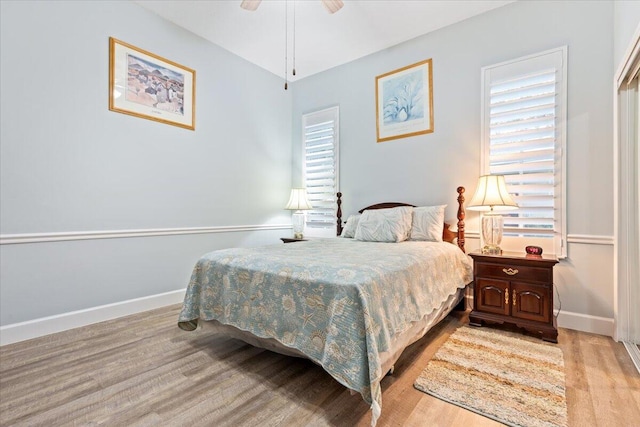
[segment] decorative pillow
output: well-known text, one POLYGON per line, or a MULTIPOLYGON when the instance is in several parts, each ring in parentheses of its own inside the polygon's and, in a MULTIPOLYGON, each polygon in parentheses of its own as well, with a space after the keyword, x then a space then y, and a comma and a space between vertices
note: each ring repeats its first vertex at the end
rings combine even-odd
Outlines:
POLYGON ((354 236, 355 240, 381 242, 400 242, 408 239, 410 234, 412 221, 412 207, 398 207, 394 208, 386 209, 365 210, 361 216, 354 236))
POLYGON ((355 234, 361 215, 362 214, 357 214, 353 215, 350 215, 347 220, 342 232, 342 237, 347 238, 354 238, 355 234))
POLYGON ((447 205, 441 205, 439 206, 431 206, 417 207, 413 209, 413 216, 410 239, 412 240, 442 242, 444 221, 444 212, 447 205))

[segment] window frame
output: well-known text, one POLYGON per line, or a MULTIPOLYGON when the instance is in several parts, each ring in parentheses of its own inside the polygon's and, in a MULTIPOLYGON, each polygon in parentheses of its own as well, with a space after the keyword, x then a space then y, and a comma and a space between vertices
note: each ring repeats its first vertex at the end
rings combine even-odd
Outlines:
MULTIPOLYGON (((334 200, 333 207, 333 221, 331 226, 323 227, 312 227, 308 226, 307 214, 305 217, 305 236, 314 237, 336 237, 337 215, 337 203, 335 203, 337 197, 336 193, 340 191, 339 166, 340 139, 339 120, 339 105, 322 109, 311 111, 302 115, 301 122, 301 175, 303 186, 307 189, 307 163, 306 159, 307 151, 307 138, 306 140, 307 127, 313 126, 322 123, 322 117, 330 116, 333 123, 333 150, 334 154, 333 158, 334 170, 334 190, 331 196, 334 200), (318 122, 311 125, 306 124, 310 121, 313 123, 315 117, 318 122)), ((313 206, 313 197, 307 192, 308 199, 313 206)), ((313 213, 313 208, 305 213, 313 213)))
POLYGON ((532 62, 530 69, 522 75, 537 71, 533 62, 542 57, 560 54, 562 63, 557 69, 557 73, 561 73, 561 81, 557 83, 556 98, 556 136, 554 153, 554 180, 559 179, 560 183, 554 182, 554 192, 559 190, 560 196, 554 195, 554 223, 553 241, 550 245, 548 238, 536 238, 521 236, 504 236, 501 246, 505 250, 521 252, 526 245, 536 245, 541 246, 545 249, 545 253, 555 254, 558 258, 565 258, 567 254, 567 235, 566 194, 567 182, 566 175, 567 167, 566 155, 567 113, 567 45, 556 48, 498 63, 482 67, 481 72, 481 130, 480 153, 480 175, 490 174, 490 107, 491 71, 500 68, 528 61, 532 62))

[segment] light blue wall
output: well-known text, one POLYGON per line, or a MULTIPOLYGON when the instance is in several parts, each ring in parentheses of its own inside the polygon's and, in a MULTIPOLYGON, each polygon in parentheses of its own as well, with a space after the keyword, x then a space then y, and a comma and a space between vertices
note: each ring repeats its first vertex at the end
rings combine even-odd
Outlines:
MULTIPOLYGON (((283 210, 291 184, 291 94, 282 90, 281 79, 127 1, 50 1, 35 2, 1 1, 1 104, 0 233, 4 236, 11 234, 258 225, 291 223, 289 213, 283 210), (192 131, 108 111, 108 40, 111 36, 196 70, 196 131, 192 131)), ((12 245, 2 245, 0 256, 0 326, 184 288, 197 257, 207 251, 223 247, 275 243, 282 231, 248 232, 12 245)))
POLYGON ((632 0, 618 0, 614 2, 614 70, 616 72, 625 55, 634 35, 640 24, 640 1, 632 0))
MULTIPOLYGON (((569 235, 588 235, 607 240, 613 236, 613 170, 612 127, 613 1, 519 1, 297 82, 293 84, 293 100, 294 180, 300 169, 300 114, 331 105, 340 105, 340 186, 344 195, 343 212, 347 215, 373 202, 388 201, 404 201, 419 204, 437 204, 448 201, 447 218, 454 218, 455 189, 459 184, 467 187, 467 201, 475 188, 480 166, 480 75, 482 67, 565 45, 568 49, 567 209, 569 235), (375 76, 427 59, 433 58, 434 133, 380 143, 376 143, 375 103, 375 76)), ((587 316, 613 317, 612 246, 585 245, 577 243, 569 245, 569 258, 562 263, 556 274, 563 310, 587 316)), ((478 232, 477 213, 468 212, 467 230, 478 232)))
MULTIPOLYGON (((612 235, 612 159, 611 146, 612 124, 611 73, 612 55, 612 2, 564 2, 517 2, 297 82, 293 86, 294 142, 300 139, 300 114, 330 105, 339 105, 341 117, 341 185, 348 211, 356 210, 370 202, 385 197, 405 198, 416 203, 451 199, 457 185, 463 185, 473 192, 479 171, 480 105, 480 71, 482 67, 564 45, 569 49, 569 85, 568 89, 569 121, 568 131, 569 171, 569 233, 612 235), (375 103, 375 76, 428 58, 433 58, 434 108, 435 133, 376 144, 375 103), (595 193, 601 201, 591 200, 595 193)), ((294 151, 294 162, 300 158, 299 151, 294 151)))

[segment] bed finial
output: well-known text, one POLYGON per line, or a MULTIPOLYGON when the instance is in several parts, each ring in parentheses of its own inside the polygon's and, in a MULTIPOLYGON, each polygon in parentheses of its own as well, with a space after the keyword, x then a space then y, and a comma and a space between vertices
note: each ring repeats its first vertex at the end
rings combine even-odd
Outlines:
POLYGON ((342 224, 342 216, 341 205, 342 201, 341 200, 342 194, 341 192, 337 192, 337 236, 341 235, 343 229, 342 224))
POLYGON ((457 243, 460 249, 465 253, 465 217, 466 215, 464 207, 464 203, 465 199, 463 195, 466 189, 462 186, 457 187, 457 193, 459 194, 457 199, 458 203, 457 220, 458 218, 457 226, 457 230, 458 235, 457 239, 457 243))

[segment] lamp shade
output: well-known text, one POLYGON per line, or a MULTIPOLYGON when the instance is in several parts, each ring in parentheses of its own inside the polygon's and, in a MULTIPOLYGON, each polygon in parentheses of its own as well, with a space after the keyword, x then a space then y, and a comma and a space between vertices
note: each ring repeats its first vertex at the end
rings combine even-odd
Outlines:
POLYGON ((290 198, 285 208, 289 210, 307 210, 313 208, 307 198, 306 189, 304 188, 292 188, 290 198))
POLYGON ((507 191, 504 176, 500 175, 484 175, 479 178, 475 193, 467 207, 469 210, 486 211, 510 210, 517 209, 518 206, 507 191))
POLYGON ((257 9, 261 2, 261 0, 243 0, 240 5, 240 7, 246 10, 250 11, 254 11, 257 9))
POLYGON ((323 5, 330 14, 332 14, 336 12, 342 8, 344 4, 342 0, 322 0, 323 5))

